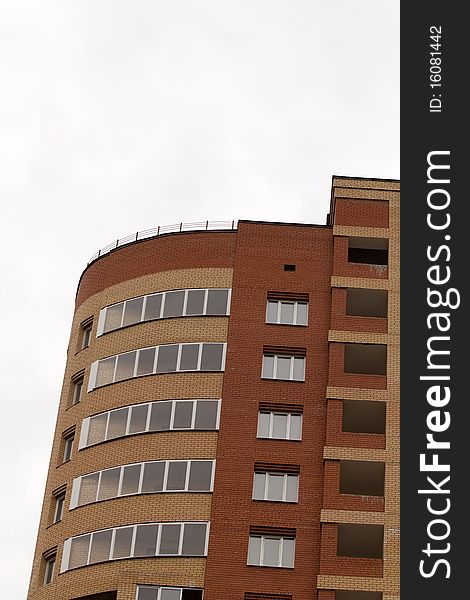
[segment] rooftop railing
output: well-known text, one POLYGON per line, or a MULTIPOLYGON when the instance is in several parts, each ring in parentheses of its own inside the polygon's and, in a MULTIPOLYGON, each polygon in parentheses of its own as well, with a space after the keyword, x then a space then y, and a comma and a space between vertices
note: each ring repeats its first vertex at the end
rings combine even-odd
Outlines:
POLYGON ((238 221, 207 221, 203 222, 182 223, 171 225, 162 226, 137 232, 134 234, 118 239, 101 249, 91 257, 87 264, 90 264, 102 256, 117 248, 134 242, 159 236, 164 234, 197 231, 232 230, 237 229, 238 221))

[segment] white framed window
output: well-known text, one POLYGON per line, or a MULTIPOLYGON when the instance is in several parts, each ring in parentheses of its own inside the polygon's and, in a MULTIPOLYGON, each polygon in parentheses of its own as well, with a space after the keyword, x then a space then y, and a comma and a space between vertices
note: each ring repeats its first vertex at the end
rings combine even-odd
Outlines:
POLYGON ((91 365, 88 392, 102 386, 132 378, 153 374, 161 374, 178 372, 211 371, 224 371, 226 343, 201 342, 194 343, 170 344, 144 348, 112 356, 96 361, 91 365))
POLYGON ((134 298, 105 307, 100 312, 97 329, 97 336, 131 325, 147 321, 174 317, 197 316, 229 316, 231 290, 227 288, 204 288, 202 289, 186 289, 166 291, 147 295, 134 298))
POLYGON ((53 523, 57 523, 61 521, 63 516, 64 507, 65 501, 65 491, 57 494, 54 497, 55 504, 54 509, 53 523))
POLYGON ((51 554, 44 558, 44 577, 43 584, 45 585, 49 584, 52 580, 54 576, 55 567, 56 561, 56 554, 55 552, 51 554))
POLYGON ((201 557, 207 555, 207 550, 209 527, 209 522, 166 522, 162 523, 154 523, 136 524, 97 531, 69 538, 64 543, 60 572, 100 562, 130 558, 155 557, 169 556, 174 557, 182 556, 201 557))
POLYGON ((276 567, 293 568, 294 564, 295 546, 295 538, 250 534, 249 540, 248 557, 247 564, 257 566, 276 567))
POLYGON ((83 389, 84 377, 83 375, 77 377, 72 379, 72 391, 71 404, 74 405, 80 402, 83 389))
POLYGON ((179 460, 153 461, 128 464, 88 474, 74 479, 71 496, 70 509, 99 501, 125 496, 138 494, 172 492, 212 492, 213 488, 214 466, 215 460, 192 459, 190 460, 179 460))
POLYGON ((301 440, 302 424, 302 415, 284 412, 259 411, 258 418, 258 423, 257 438, 265 438, 291 440, 301 440))
POLYGON ((82 422, 79 444, 79 450, 95 444, 130 435, 177 430, 215 430, 219 429, 220 411, 220 399, 178 399, 136 404, 116 409, 85 418, 82 422))
POLYGON ((253 490, 252 498, 258 500, 285 502, 298 502, 298 485, 299 477, 297 473, 268 472, 254 471, 253 490))
POLYGON ((293 325, 306 326, 308 323, 308 302, 302 301, 277 300, 268 298, 266 313, 266 323, 273 324, 293 325))
POLYGON ((186 588, 162 586, 157 586, 137 585, 137 593, 136 600, 202 600, 203 596, 203 590, 195 588, 186 588))
POLYGON ((70 460, 72 452, 73 443, 75 435, 74 431, 71 432, 66 434, 63 438, 63 454, 62 458, 64 463, 70 460))
POLYGON ((267 379, 298 381, 305 381, 305 356, 298 356, 275 354, 268 353, 263 355, 262 378, 267 379))
POLYGON ((90 345, 92 326, 92 322, 82 326, 81 335, 82 335, 81 348, 82 349, 86 348, 90 345))

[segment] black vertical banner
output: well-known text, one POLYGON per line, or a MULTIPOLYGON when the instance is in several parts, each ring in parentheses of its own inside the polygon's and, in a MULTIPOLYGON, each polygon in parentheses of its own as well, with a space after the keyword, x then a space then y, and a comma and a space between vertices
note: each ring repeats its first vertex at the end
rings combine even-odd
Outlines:
POLYGON ((463 3, 430 1, 418 4, 410 2, 401 4, 401 361, 401 599, 406 600, 469 597, 466 584, 470 567, 466 541, 469 532, 470 504, 468 497, 470 485, 470 430, 467 416, 470 397, 465 379, 470 370, 468 297, 468 280, 470 276, 470 229, 469 224, 470 190, 464 179, 468 176, 466 138, 470 130, 466 95, 468 87, 469 59, 467 27, 463 3))

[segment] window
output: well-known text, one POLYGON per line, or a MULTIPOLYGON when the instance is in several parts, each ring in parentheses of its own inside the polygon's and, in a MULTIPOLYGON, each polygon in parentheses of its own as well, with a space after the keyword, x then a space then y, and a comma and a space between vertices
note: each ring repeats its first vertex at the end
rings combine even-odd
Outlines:
POLYGON ((184 460, 166 461, 152 461, 125 465, 85 475, 74 479, 70 507, 73 508, 102 500, 136 494, 168 492, 212 492, 214 460, 184 460))
POLYGON ((284 271, 289 271, 293 272, 296 271, 296 265, 294 264, 284 264, 284 271))
POLYGON ((55 550, 51 552, 44 556, 44 585, 48 584, 52 581, 54 574, 56 559, 56 552, 55 550))
POLYGON ((263 357, 262 374, 262 378, 267 379, 287 380, 296 381, 304 381, 305 377, 305 356, 298 356, 275 354, 265 353, 263 357))
POLYGON ((146 432, 158 432, 174 430, 218 430, 220 401, 216 399, 190 399, 180 400, 160 401, 133 405, 113 410, 90 417, 85 418, 82 423, 79 445, 79 449, 116 438, 146 432))
POLYGON ((302 415, 289 413, 260 411, 258 417, 258 427, 257 438, 267 438, 293 440, 301 440, 302 415))
POLYGON ((72 406, 80 402, 83 389, 84 375, 83 371, 78 372, 80 373, 75 374, 72 378, 71 402, 72 406))
POLYGON ((135 351, 128 352, 96 361, 91 365, 90 378, 88 392, 99 387, 131 378, 139 377, 144 375, 194 371, 223 371, 224 367, 226 344, 222 343, 202 342, 204 343, 178 344, 172 344, 140 349, 135 351))
POLYGON ((272 299, 268 297, 266 316, 266 322, 270 324, 301 325, 307 325, 308 319, 308 302, 291 300, 282 300, 272 299))
POLYGON ((137 591, 137 600, 202 600, 203 596, 203 589, 170 587, 146 586, 139 585, 137 591))
POLYGON ((295 544, 295 538, 281 537, 266 535, 258 535, 250 534, 249 540, 248 557, 247 564, 256 566, 275 567, 293 568, 294 564, 295 544))
POLYGON ((54 494, 54 498, 55 502, 54 510, 53 523, 59 523, 62 519, 64 507, 65 499, 65 491, 61 491, 54 494))
POLYGON ((289 502, 298 502, 298 481, 299 477, 297 473, 269 472, 254 471, 253 492, 252 498, 258 500, 289 502))
POLYGON ((89 346, 90 342, 92 326, 91 324, 90 324, 83 328, 82 333, 82 349, 83 349, 89 346))
POLYGON ((149 523, 132 525, 97 531, 65 540, 62 559, 61 572, 95 563, 125 558, 167 556, 206 556, 207 552, 208 523, 202 522, 190 522, 168 523, 149 523))
POLYGON ((191 316, 225 316, 229 315, 230 297, 231 289, 183 289, 152 294, 131 299, 103 308, 100 312, 97 330, 98 336, 120 328, 142 322, 165 318, 191 316))
POLYGON ((62 440, 62 446, 63 450, 62 457, 62 462, 67 462, 71 457, 74 438, 75 432, 75 428, 72 428, 72 430, 67 430, 67 432, 64 432, 62 440))

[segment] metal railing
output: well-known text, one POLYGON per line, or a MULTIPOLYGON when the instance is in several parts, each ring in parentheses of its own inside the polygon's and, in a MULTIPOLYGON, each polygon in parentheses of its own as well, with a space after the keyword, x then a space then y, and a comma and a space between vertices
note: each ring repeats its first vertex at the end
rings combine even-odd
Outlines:
POLYGON ((238 221, 207 221, 203 222, 182 223, 171 225, 162 226, 137 232, 136 233, 117 240, 101 249, 91 257, 87 264, 88 265, 104 255, 117 248, 130 243, 159 236, 164 234, 197 231, 232 230, 237 229, 238 221))

